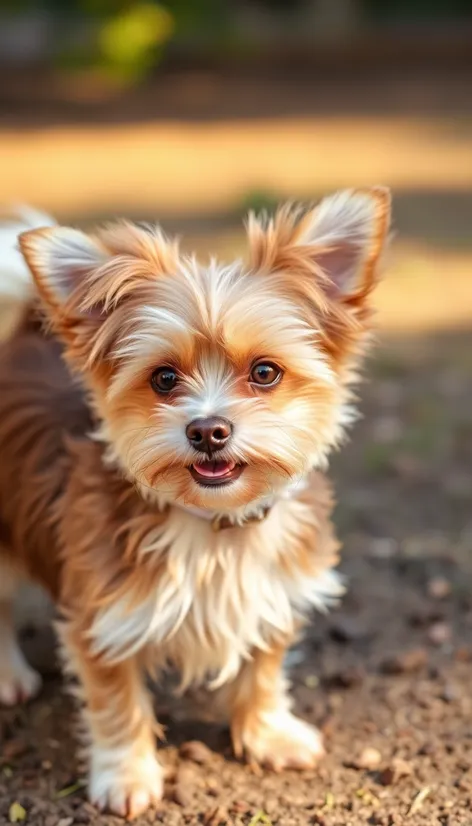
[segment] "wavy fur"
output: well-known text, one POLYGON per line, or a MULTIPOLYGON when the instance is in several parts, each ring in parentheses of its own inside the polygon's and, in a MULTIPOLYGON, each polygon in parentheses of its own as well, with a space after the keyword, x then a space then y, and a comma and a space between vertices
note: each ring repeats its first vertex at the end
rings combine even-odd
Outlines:
MULTIPOLYGON (((331 489, 321 471, 352 417, 351 390, 370 331, 369 299, 388 226, 389 198, 384 189, 340 193, 307 213, 285 207, 272 220, 249 218, 247 263, 202 266, 157 229, 121 222, 87 235, 75 229, 51 226, 21 233, 18 241, 33 277, 34 291, 23 270, 0 265, 0 294, 14 294, 23 301, 23 321, 0 349, 0 581, 9 571, 9 593, 0 592, 0 612, 7 618, 16 583, 29 576, 48 588, 61 613, 59 632, 68 668, 78 678, 90 744, 90 797, 101 807, 134 817, 162 793, 162 771, 154 750, 155 723, 143 676, 171 666, 181 672, 181 688, 205 683, 228 713, 236 752, 275 768, 312 766, 323 752, 319 734, 293 716, 282 670, 283 658, 313 609, 324 610, 343 593, 337 573, 338 545, 330 523, 331 489), (233 436, 217 458, 244 466, 240 478, 225 487, 199 486, 188 469, 200 456, 186 437, 186 427, 193 419, 218 415, 232 422, 233 436), (280 365, 283 379, 270 390, 253 386, 247 379, 257 358, 280 365), (149 378, 159 365, 173 366, 180 381, 168 396, 156 395, 149 378), (215 533, 213 517, 231 527, 215 533)), ((15 700, 34 692, 39 686, 18 660, 11 628, 0 645, 0 699, 15 700)))

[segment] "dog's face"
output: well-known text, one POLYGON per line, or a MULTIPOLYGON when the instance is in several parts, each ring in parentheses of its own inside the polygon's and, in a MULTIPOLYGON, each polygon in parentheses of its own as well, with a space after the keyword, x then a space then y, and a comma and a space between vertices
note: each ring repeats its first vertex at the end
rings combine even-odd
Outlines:
POLYGON ((64 342, 69 363, 82 374, 102 423, 102 433, 126 473, 145 491, 155 491, 161 499, 226 513, 261 500, 320 465, 339 438, 349 418, 349 390, 369 330, 367 298, 375 282, 376 268, 388 230, 389 199, 385 189, 343 192, 322 202, 316 209, 301 216, 285 208, 270 222, 249 220, 249 261, 224 267, 212 262, 206 267, 184 256, 158 231, 121 223, 89 236, 72 229, 59 227, 25 233, 19 242, 34 276, 52 325, 64 342))

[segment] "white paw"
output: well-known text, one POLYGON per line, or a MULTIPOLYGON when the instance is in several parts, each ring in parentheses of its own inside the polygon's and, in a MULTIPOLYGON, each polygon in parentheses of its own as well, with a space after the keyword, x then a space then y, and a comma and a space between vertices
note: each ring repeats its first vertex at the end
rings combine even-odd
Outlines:
POLYGON ((296 717, 287 710, 280 710, 265 713, 257 720, 245 726, 242 732, 242 743, 247 758, 276 771, 280 771, 286 768, 305 769, 313 768, 324 755, 324 751, 321 734, 316 728, 296 717))
POLYGON ((13 706, 20 703, 24 703, 34 696, 39 692, 42 683, 40 675, 30 667, 18 649, 6 662, 0 662, 0 704, 8 706, 13 706))
POLYGON ((163 769, 153 751, 138 755, 132 748, 122 749, 118 746, 114 749, 100 749, 95 747, 92 752, 89 786, 90 801, 98 808, 131 820, 141 814, 153 804, 162 799, 163 789, 163 769))

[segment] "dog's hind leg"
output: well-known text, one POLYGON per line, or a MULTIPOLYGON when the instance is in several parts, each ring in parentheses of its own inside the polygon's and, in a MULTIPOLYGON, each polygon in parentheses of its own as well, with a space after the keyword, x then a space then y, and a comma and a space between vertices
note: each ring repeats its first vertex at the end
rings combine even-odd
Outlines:
POLYGON ((0 704, 11 706, 26 701, 39 691, 41 684, 41 678, 28 664, 21 650, 17 638, 13 618, 13 604, 15 595, 20 583, 19 574, 0 551, 0 704))

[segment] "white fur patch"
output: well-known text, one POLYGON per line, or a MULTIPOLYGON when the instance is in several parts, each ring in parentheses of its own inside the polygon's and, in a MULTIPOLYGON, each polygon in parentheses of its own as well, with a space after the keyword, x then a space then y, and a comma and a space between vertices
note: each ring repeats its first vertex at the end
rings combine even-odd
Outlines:
POLYGON ((354 285, 356 276, 363 263, 368 256, 377 227, 376 215, 378 208, 378 201, 371 191, 345 190, 323 199, 310 215, 311 220, 307 220, 300 241, 304 243, 312 244, 326 249, 318 257, 319 262, 342 293, 348 292, 354 285))
POLYGON ((268 763, 278 770, 288 767, 307 768, 313 765, 324 752, 321 734, 317 729, 306 722, 298 718, 285 708, 281 707, 276 709, 264 712, 260 715, 259 724, 250 729, 243 732, 243 744, 248 755, 262 764, 268 763))
POLYGON ((30 237, 28 241, 29 260, 33 262, 35 268, 40 274, 41 278, 58 301, 65 303, 77 286, 77 279, 92 270, 97 268, 106 261, 108 256, 102 248, 88 236, 80 231, 69 227, 53 227, 46 232, 30 237))
POLYGON ((37 694, 41 688, 42 680, 38 673, 29 666, 18 644, 13 630, 7 626, 6 628, 0 620, 0 705, 12 706, 26 701, 37 694))
POLYGON ((214 533, 208 523, 189 513, 174 509, 163 528, 143 544, 142 552, 166 559, 166 571, 159 576, 154 591, 136 607, 132 607, 133 595, 116 603, 98 615, 91 629, 94 653, 104 653, 111 661, 120 661, 148 646, 155 646, 156 666, 162 666, 170 660, 181 673, 183 687, 211 678, 211 686, 215 688, 236 676, 243 661, 249 659, 253 648, 264 649, 270 640, 293 633, 298 620, 313 608, 324 611, 344 592, 338 575, 332 570, 312 577, 302 573, 285 573, 278 562, 279 555, 290 555, 290 534, 296 530, 296 522, 305 516, 306 505, 293 500, 278 502, 263 525, 248 527, 241 531, 214 533))
POLYGON ((90 800, 101 809, 107 809, 124 817, 130 812, 132 816, 140 813, 162 797, 163 789, 163 770, 155 753, 151 750, 143 754, 136 753, 136 744, 130 743, 124 746, 102 747, 94 743, 91 752, 89 790, 90 800))
POLYGON ((0 704, 11 706, 24 701, 37 694, 41 686, 41 678, 28 664, 18 644, 13 619, 13 599, 19 584, 19 574, 5 559, 0 559, 0 704))
POLYGON ((28 268, 19 250, 18 243, 18 237, 21 233, 30 229, 55 225, 53 219, 49 216, 26 207, 19 209, 15 220, 0 222, 0 300, 5 301, 18 301, 23 302, 31 297, 34 291, 32 278, 28 268))
POLYGON ((343 190, 323 199, 312 213, 312 221, 305 230, 303 237, 303 242, 312 242, 324 246, 333 246, 350 240, 361 248, 365 247, 370 243, 375 226, 374 220, 376 207, 376 201, 368 191, 343 190))

